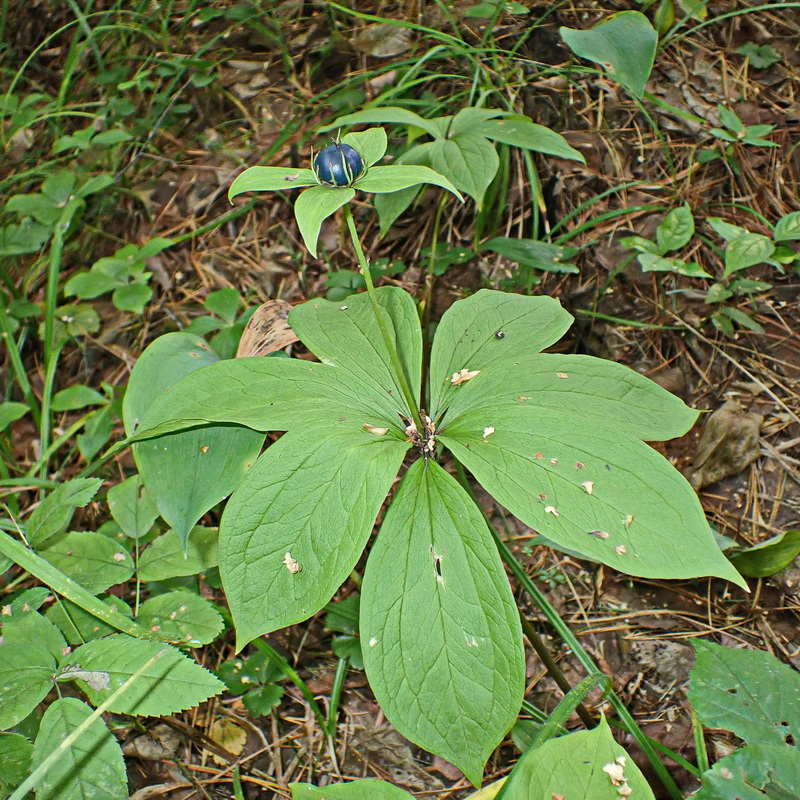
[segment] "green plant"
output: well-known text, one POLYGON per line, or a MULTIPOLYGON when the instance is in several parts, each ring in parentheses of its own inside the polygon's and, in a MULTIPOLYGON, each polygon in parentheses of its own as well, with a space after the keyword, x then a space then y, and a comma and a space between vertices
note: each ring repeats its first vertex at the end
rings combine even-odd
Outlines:
MULTIPOLYGON (((422 338, 414 301, 400 288, 374 288, 348 204, 358 189, 381 193, 424 181, 452 189, 449 180, 420 165, 373 166, 383 154, 386 138, 379 128, 342 137, 360 153, 367 170, 346 188, 315 186, 313 171, 256 166, 236 178, 230 193, 310 186, 294 205, 299 227, 312 254, 322 219, 342 207, 368 291, 337 302, 315 299, 293 309, 289 318, 296 335, 323 363, 291 359, 235 359, 208 364, 168 383, 169 391, 154 397, 153 364, 166 374, 172 368, 163 348, 180 333, 158 339, 135 366, 128 398, 138 382, 148 386, 150 407, 125 419, 143 479, 157 502, 167 473, 195 460, 214 430, 241 431, 257 444, 267 430, 287 430, 233 486, 220 526, 220 572, 236 628, 238 649, 261 634, 304 620, 324 606, 358 561, 382 504, 407 453, 416 455, 392 501, 368 559, 360 600, 360 630, 365 667, 373 690, 390 720, 406 737, 454 762, 477 784, 486 758, 514 722, 522 699, 524 672, 518 615, 502 565, 483 518, 463 487, 438 464, 444 447, 503 505, 553 542, 630 574, 663 577, 717 576, 744 583, 718 549, 694 492, 667 461, 642 442, 682 434, 697 415, 655 384, 618 364, 582 356, 546 355, 540 351, 563 335, 572 319, 553 299, 483 291, 454 305, 439 322, 430 356, 430 373, 422 393, 422 338), (199 436, 186 446, 163 436, 199 436), (142 446, 151 447, 149 464, 142 457, 142 446)), ((193 494, 209 489, 207 477, 192 473, 193 494)))

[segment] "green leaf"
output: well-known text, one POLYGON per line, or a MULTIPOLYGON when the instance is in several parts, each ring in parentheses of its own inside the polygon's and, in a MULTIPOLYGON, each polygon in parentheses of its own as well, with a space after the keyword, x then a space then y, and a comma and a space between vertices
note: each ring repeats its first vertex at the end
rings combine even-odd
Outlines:
POLYGON ((79 198, 83 198, 95 193, 99 192, 114 184, 114 177, 107 173, 102 173, 95 175, 76 189, 75 196, 79 198))
POLYGON ((67 662, 86 672, 98 672, 103 679, 108 678, 107 688, 94 688, 81 678, 75 679, 94 705, 99 705, 126 682, 134 673, 155 656, 160 656, 109 707, 110 712, 144 716, 159 716, 176 713, 194 706, 221 692, 224 687, 218 679, 173 647, 162 643, 137 639, 121 633, 81 645, 68 657, 67 662))
POLYGON ((507 113, 497 109, 490 109, 474 107, 466 107, 461 109, 450 119, 448 135, 451 137, 466 133, 470 134, 475 133, 475 126, 483 123, 488 120, 507 115, 507 113))
POLYGON ((372 128, 361 132, 350 133, 341 138, 342 143, 351 145, 358 152, 362 159, 364 165, 367 169, 384 157, 387 147, 387 136, 385 131, 381 128, 372 128))
POLYGON ((561 273, 579 273, 578 267, 567 262, 573 257, 579 252, 576 248, 564 247, 533 239, 523 239, 508 237, 494 237, 484 243, 481 249, 488 249, 526 266, 545 271, 561 273))
POLYGON ((453 193, 461 200, 463 199, 458 191, 448 178, 436 171, 425 166, 409 164, 398 164, 393 166, 373 167, 360 179, 355 184, 360 191, 375 193, 389 193, 398 191, 422 184, 430 184, 442 187, 453 193))
POLYGON ((776 242, 800 240, 800 211, 794 211, 780 218, 776 224, 773 233, 773 238, 776 242))
MULTIPOLYGON (((147 440, 134 445, 133 452, 139 471, 153 501, 161 514, 185 544, 192 528, 207 511, 231 493, 260 452, 264 439, 263 435, 246 427, 223 425, 213 425, 147 440)), ((131 433, 160 395, 168 395, 171 403, 175 384, 184 376, 218 360, 204 340, 189 334, 173 333, 158 338, 145 350, 133 369, 123 405, 123 414, 127 431, 131 433)), ((206 390, 215 403, 220 403, 221 388, 217 386, 206 390)))
POLYGON ((99 533, 91 531, 72 531, 49 540, 44 548, 39 550, 39 554, 51 564, 91 593, 96 594, 114 585, 127 581, 134 572, 134 565, 130 553, 120 544, 99 533))
POLYGON ((51 406, 52 410, 57 412, 81 409, 91 405, 102 405, 108 402, 107 398, 99 392, 86 386, 76 385, 57 392, 54 396, 51 406))
POLYGON ((800 742, 800 674, 765 651, 727 648, 699 639, 693 639, 697 659, 690 675, 689 699, 705 727, 728 729, 749 744, 786 746, 788 742, 800 742))
POLYGON ((219 565, 218 540, 218 529, 196 526, 192 531, 186 546, 185 550, 176 532, 171 530, 156 538, 140 557, 138 576, 141 581, 161 581, 188 575, 196 575, 219 565))
POLYGON ((585 164, 585 158, 581 153, 569 145, 563 136, 544 126, 533 123, 527 118, 514 117, 488 121, 476 124, 472 129, 474 133, 504 144, 551 155, 568 160, 574 160, 585 164))
POLYGON ((19 609, 13 609, 9 615, 4 608, 2 634, 4 644, 12 644, 25 645, 34 642, 47 649, 57 661, 61 660, 67 648, 67 644, 60 630, 47 618, 29 606, 19 609))
MULTIPOLYGON (((46 617, 60 629, 69 644, 74 646, 114 633, 117 629, 99 619, 95 616, 67 600, 62 599, 47 610, 46 617)), ((131 618, 132 612, 129 606, 116 596, 107 596, 102 598, 102 602, 109 606, 112 610, 131 618)))
POLYGON ((554 298, 546 297, 531 297, 488 290, 481 290, 474 295, 453 305, 444 315, 437 329, 431 354, 429 403, 432 419, 438 419, 461 388, 451 382, 453 375, 463 369, 483 371, 497 360, 499 346, 513 347, 517 353, 535 353, 557 341, 568 329, 573 320, 554 298), (498 332, 505 334, 500 340, 495 336, 498 332))
POLYGON ((134 282, 115 289, 112 295, 112 302, 117 309, 140 315, 144 313, 144 308, 151 299, 153 295, 153 290, 148 286, 142 283, 134 282))
POLYGON ((800 783, 800 751, 792 747, 769 745, 753 745, 741 749, 717 762, 712 769, 703 773, 701 789, 692 796, 696 800, 797 800, 800 783))
POLYGON ((294 783, 289 785, 292 795, 292 800, 408 800, 414 796, 386 782, 372 779, 362 779, 346 783, 330 785, 323 788, 303 783, 294 783))
POLYGON ((100 478, 72 479, 56 487, 32 512, 26 523, 26 538, 30 545, 37 547, 42 545, 48 539, 64 530, 72 518, 76 507, 83 507, 91 501, 102 483, 100 478))
MULTIPOLYGON (((11 424, 25 415, 30 410, 26 404, 12 401, 5 401, 0 404, 0 432, 5 431, 11 424)), ((0 313, 4 313, 2 310, 0 313)))
MULTIPOLYGON (((355 189, 349 187, 337 188, 314 186, 298 196, 294 208, 295 216, 306 247, 314 258, 317 254, 317 244, 322 222, 355 197, 355 189)), ((388 168, 375 168, 374 171, 388 168)), ((362 180, 369 179, 367 174, 362 180)))
MULTIPOLYGON (((344 375, 354 395, 361 395, 372 407, 371 415, 358 421, 374 424, 380 419, 402 433, 404 428, 399 415, 411 419, 411 410, 407 407, 400 382, 395 373, 391 357, 385 344, 369 294, 350 296, 344 303, 315 299, 295 307, 289 314, 290 325, 306 346, 324 363, 344 375)), ((409 293, 397 287, 381 287, 374 293, 388 329, 389 337, 398 351, 401 363, 418 405, 421 376, 421 334, 417 309, 409 293)), ((354 407, 348 416, 366 412, 354 407)))
POLYGON ((726 318, 735 322, 741 327, 760 333, 764 333, 764 328, 746 313, 737 308, 731 307, 723 307, 714 315, 714 319, 721 317, 726 318))
POLYGON ((311 427, 284 435, 258 460, 226 506, 220 529, 220 570, 237 632, 237 650, 258 635, 305 620, 323 607, 346 578, 361 555, 383 501, 395 477, 409 444, 395 438, 368 433, 358 418, 333 431, 322 427, 311 427))
POLYGON ((667 252, 685 247, 689 242, 694 234, 695 229, 693 215, 687 203, 685 205, 670 211, 658 227, 656 233, 657 241, 662 254, 667 252))
POLYGON ((750 233, 746 233, 729 242, 725 251, 725 276, 732 274, 765 261, 771 257, 775 249, 774 243, 766 236, 750 233))
POLYGON ((17 733, 0 733, 0 800, 7 800, 12 791, 30 774, 32 757, 33 745, 28 739, 17 733))
POLYGON ((746 229, 726 222, 720 218, 712 217, 708 217, 707 222, 718 235, 729 242, 738 238, 748 233, 746 229))
MULTIPOLYGON (((417 184, 395 192, 374 194, 373 203, 379 216, 381 237, 385 235, 391 228, 397 218, 410 206, 421 190, 422 184, 417 184)), ((396 162, 397 165, 417 165, 430 167, 430 154, 433 144, 429 142, 411 148, 398 158, 396 162)))
POLYGON ((404 124, 408 126, 420 128, 435 137, 439 135, 437 125, 415 113, 399 107, 379 107, 364 110, 338 118, 334 123, 319 129, 320 134, 336 128, 361 124, 384 123, 404 124))
POLYGON ((484 763, 514 722, 523 698, 525 669, 519 617, 505 572, 483 517, 462 488, 435 461, 418 459, 408 470, 391 505, 369 557, 364 576, 360 610, 360 624, 365 668, 373 691, 387 717, 406 738, 457 765, 474 785, 480 784, 484 763))
POLYGON ((279 705, 284 695, 284 690, 282 686, 271 684, 252 689, 242 697, 242 702, 251 717, 255 718, 260 716, 264 716, 272 712, 275 706, 279 705))
POLYGON ((539 747, 524 754, 510 775, 502 792, 502 800, 552 800, 558 796, 570 800, 620 800, 628 789, 631 797, 637 800, 654 800, 654 795, 641 771, 622 747, 615 742, 607 722, 602 718, 599 725, 592 730, 582 731, 549 740, 539 747))
POLYGON ((731 555, 731 561, 739 572, 748 577, 768 577, 774 575, 791 564, 800 553, 800 531, 790 529, 745 550, 731 555))
POLYGON ((259 166, 249 168, 240 174, 232 183, 228 192, 228 198, 231 202, 237 195, 251 191, 276 191, 317 185, 313 171, 309 169, 297 169, 278 167, 265 167, 259 166))
POLYGON ((57 700, 49 706, 41 721, 33 752, 33 768, 38 767, 52 752, 59 751, 59 756, 36 784, 36 800, 118 800, 127 795, 127 778, 122 752, 118 742, 100 718, 95 720, 69 748, 63 749, 62 742, 91 715, 92 709, 78 699, 68 697, 57 700))
POLYGON ((486 190, 496 175, 499 165, 499 159, 494 146, 482 135, 470 133, 462 133, 449 139, 437 140, 431 152, 431 165, 434 170, 445 176, 459 189, 473 198, 480 210, 486 190))
POLYGON ((637 259, 641 267, 643 272, 672 272, 692 277, 712 278, 712 276, 695 263, 688 263, 676 258, 668 258, 645 252, 638 255, 637 259))
POLYGON ((446 434, 437 436, 469 470, 487 491, 527 525, 557 544, 629 574, 662 578, 682 578, 712 575, 747 585, 717 547, 696 494, 680 473, 656 451, 611 424, 603 425, 594 416, 584 417, 567 409, 532 411, 522 402, 519 409, 503 408, 502 413, 491 408, 465 411, 446 426, 446 434))
POLYGON ((641 98, 654 63, 658 37, 656 32, 645 15, 636 11, 624 11, 610 16, 590 30, 579 30, 563 27, 559 29, 563 39, 576 55, 599 64, 624 87, 637 97, 641 98))
POLYGON ((136 618, 138 623, 152 631, 158 630, 161 637, 181 646, 195 647, 212 642, 224 628, 223 619, 207 600, 191 592, 180 590, 153 597, 143 603, 136 618))
POLYGON ((7 729, 14 726, 30 714, 48 693, 53 686, 53 677, 56 665, 53 655, 38 643, 28 641, 24 644, 0 644, 0 729, 7 729))
POLYGON ((230 325, 234 323, 241 301, 241 297, 238 291, 233 288, 226 288, 210 292, 203 305, 207 310, 217 315, 230 325))
POLYGON ((126 536, 134 539, 138 539, 146 535, 152 527, 159 513, 144 485, 141 476, 137 474, 110 488, 107 495, 108 506, 112 516, 126 536))

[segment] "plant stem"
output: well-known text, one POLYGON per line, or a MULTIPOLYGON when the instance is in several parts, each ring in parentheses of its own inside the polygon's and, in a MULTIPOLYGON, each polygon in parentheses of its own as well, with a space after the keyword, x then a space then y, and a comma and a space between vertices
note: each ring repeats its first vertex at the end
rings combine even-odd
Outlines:
POLYGON ((412 418, 420 435, 425 431, 421 421, 419 411, 404 368, 400 359, 395 343, 389 333, 388 327, 377 299, 375 289, 367 260, 360 242, 349 205, 344 204, 344 215, 362 273, 364 277, 369 297, 388 353, 412 418))

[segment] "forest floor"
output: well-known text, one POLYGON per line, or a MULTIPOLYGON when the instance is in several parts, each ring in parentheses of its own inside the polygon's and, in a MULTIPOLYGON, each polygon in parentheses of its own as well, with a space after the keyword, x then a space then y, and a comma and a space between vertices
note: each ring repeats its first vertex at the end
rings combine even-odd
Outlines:
MULTIPOLYGON (((134 362, 150 341, 207 313, 202 304, 211 291, 233 287, 248 308, 275 297, 296 304, 354 278, 354 257, 340 219, 331 217, 322 228, 322 256, 313 259, 302 247, 287 196, 270 193, 232 210, 225 196, 231 181, 246 165, 306 166, 310 151, 326 144, 314 130, 378 97, 439 41, 420 28, 458 33, 506 83, 493 87, 514 109, 561 133, 585 158, 586 164, 536 154, 541 203, 538 211, 523 161, 513 152, 507 161, 508 201, 496 216, 499 235, 539 237, 576 247, 577 272, 535 271, 484 251, 432 278, 433 320, 458 298, 485 286, 556 297, 577 320, 557 349, 614 359, 652 378, 704 414, 686 436, 657 447, 693 481, 716 532, 743 549, 800 526, 800 275, 796 263, 782 272, 764 261, 740 273, 753 283, 714 303, 706 293, 713 281, 667 272, 644 272, 621 240, 633 234, 651 239, 668 210, 688 203, 698 231, 682 254, 728 288, 722 241, 707 221, 714 217, 769 237, 776 220, 800 208, 800 8, 709 1, 706 21, 682 18, 659 50, 644 100, 634 100, 606 74, 573 57, 559 36, 559 27, 588 28, 613 11, 642 8, 631 1, 528 3, 529 14, 502 14, 487 38, 484 19, 464 14, 474 3, 437 4, 376 2, 348 4, 387 20, 385 24, 320 3, 254 3, 173 3, 153 25, 133 14, 127 33, 113 3, 94 3, 92 13, 111 13, 118 30, 96 35, 106 71, 97 69, 93 46, 75 51, 70 3, 26 2, 5 18, 4 92, 15 74, 22 76, 15 91, 61 96, 61 111, 32 121, 10 138, 0 173, 7 195, 31 190, 55 167, 111 170, 120 191, 85 216, 63 253, 63 280, 127 243, 141 244, 157 236, 184 240, 146 260, 154 294, 141 315, 117 309, 108 293, 89 301, 99 314, 100 328, 74 339, 62 356, 55 386, 123 387, 134 362), (134 138, 107 149, 53 152, 54 141, 103 118, 111 99, 132 101, 135 115, 119 118, 134 138), (770 124, 773 147, 715 138, 720 104, 734 110, 745 126, 770 124)), ((478 488, 479 502, 620 693, 646 733, 692 762, 695 746, 687 692, 693 637, 763 649, 800 669, 800 568, 791 565, 768 577, 751 579, 749 593, 718 580, 668 581, 635 579, 552 550, 478 488)), ((291 685, 273 715, 251 719, 236 697, 156 725, 156 735, 174 744, 169 757, 126 732, 132 798, 231 797, 231 768, 211 758, 206 746, 215 712, 234 717, 242 730, 241 779, 245 798, 286 797, 290 781, 326 782, 339 776, 384 778, 425 798, 463 798, 472 790, 457 769, 407 743, 384 718, 361 670, 351 669, 346 678, 333 760, 301 694, 291 685)), ((404 265, 383 280, 419 295, 426 283, 424 248, 430 246, 439 193, 430 189, 383 239, 367 202, 355 214, 369 254, 404 265)), ((418 66, 421 80, 392 99, 426 116, 453 113, 468 102, 474 74, 445 52, 418 66)), ((330 696, 338 663, 322 615, 269 637, 323 702, 330 696)), ((440 236, 453 248, 472 248, 476 208, 452 203, 445 208, 440 236)), ((32 302, 44 301, 44 269, 32 254, 3 267, 9 280, 32 302)), ((539 661, 529 653, 527 700, 547 712, 563 697, 539 661)), ((573 685, 584 677, 578 665, 520 593, 518 599, 573 685)), ((22 474, 35 461, 37 430, 23 419, 13 424, 13 463, 22 474)), ((22 354, 35 392, 41 392, 45 377, 34 334, 22 354)), ((486 780, 504 775, 519 754, 509 738, 487 765, 486 780)), ((211 669, 233 655, 233 635, 205 647, 199 659, 211 669)), ((733 739, 724 733, 707 737, 712 760, 731 751, 733 739)), ((85 466, 73 447, 57 465, 63 479, 85 466)), ((125 454, 103 475, 110 486, 134 468, 125 454)), ((686 771, 669 764, 686 794, 698 786, 686 771)), ((95 508, 84 521, 99 526, 103 514, 95 508)), ((403 130, 396 130, 391 147, 403 145, 403 130)), ((358 590, 346 583, 336 600, 358 590)))

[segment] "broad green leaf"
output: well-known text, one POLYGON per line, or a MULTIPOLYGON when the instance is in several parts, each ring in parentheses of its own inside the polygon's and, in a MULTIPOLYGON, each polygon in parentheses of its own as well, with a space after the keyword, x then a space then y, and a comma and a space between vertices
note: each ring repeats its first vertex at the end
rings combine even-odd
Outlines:
POLYGON ((687 263, 679 259, 663 257, 650 253, 639 253, 637 259, 644 272, 672 272, 690 277, 714 278, 708 273, 695 263, 687 263))
POLYGON ((26 645, 33 642, 47 649, 58 662, 63 657, 68 645, 61 632, 52 621, 30 607, 19 609, 12 608, 10 614, 4 609, 2 625, 3 643, 8 644, 26 645))
POLYGON ((148 286, 138 282, 135 282, 115 289, 112 295, 112 301, 115 307, 122 311, 127 311, 136 314, 142 314, 146 305, 151 299, 153 295, 153 290, 148 286))
POLYGON ((789 529, 761 543, 734 554, 730 556, 732 562, 739 572, 748 577, 768 577, 775 574, 790 565, 800 553, 800 531, 789 529))
POLYGON ((734 111, 721 104, 717 104, 717 110, 719 115, 720 123, 727 129, 735 134, 743 134, 746 129, 742 121, 734 111))
POLYGON ((372 779, 362 779, 346 783, 330 785, 323 788, 303 783, 294 783, 289 786, 292 796, 292 800, 407 800, 414 797, 403 790, 384 781, 372 779))
POLYGON ((33 752, 33 768, 37 767, 54 751, 60 750, 60 755, 36 784, 36 800, 119 800, 127 795, 127 778, 122 751, 116 739, 100 718, 95 720, 69 748, 63 749, 62 742, 80 726, 92 713, 92 709, 76 698, 64 697, 49 706, 41 721, 33 752))
POLYGON ((114 184, 115 181, 113 176, 107 173, 101 173, 94 176, 78 187, 75 193, 76 197, 82 198, 98 192, 114 184))
MULTIPOLYGON (((306 247, 314 258, 317 254, 317 244, 322 222, 352 200, 355 195, 355 189, 349 187, 335 188, 319 186, 314 186, 300 194, 295 202, 294 211, 297 222, 306 247)), ((368 173, 362 180, 366 181, 370 177, 368 173)), ((375 171, 387 168, 375 168, 370 172, 375 171)))
POLYGON ((566 332, 573 320, 554 298, 546 297, 531 297, 488 290, 481 290, 474 295, 453 305, 444 315, 437 329, 431 353, 429 402, 431 415, 435 421, 461 388, 451 382, 455 373, 465 369, 470 371, 485 370, 496 361, 502 345, 507 350, 512 347, 516 352, 533 354, 554 343, 566 332), (498 338, 497 333, 502 333, 504 338, 498 338))
POLYGON ((139 624, 151 630, 157 630, 163 638, 181 646, 195 647, 212 642, 224 628, 223 619, 207 600, 191 592, 180 590, 153 597, 143 603, 136 618, 139 624))
MULTIPOLYGON (((373 416, 358 420, 362 423, 389 425, 402 432, 404 427, 400 420, 400 413, 408 420, 412 414, 407 405, 369 295, 353 295, 341 303, 316 298, 294 308, 289 315, 290 324, 305 345, 325 364, 346 375, 354 395, 362 395, 363 399, 348 415, 352 418, 358 413, 364 414, 365 400, 373 406, 373 416)), ((397 349, 410 386, 415 395, 415 404, 419 404, 419 390, 421 378, 421 334, 416 307, 409 293, 397 287, 380 287, 375 294, 391 340, 397 349)))
MULTIPOLYGON (((0 433, 6 430, 12 423, 21 418, 29 411, 28 406, 24 403, 9 401, 0 403, 0 433)), ((6 313, 3 309, 1 313, 6 313)))
POLYGON ((539 747, 524 754, 510 775, 501 795, 504 800, 552 800, 559 797, 568 800, 618 800, 629 796, 638 800, 654 800, 654 795, 641 771, 622 747, 615 742, 607 722, 602 718, 600 724, 592 730, 581 731, 549 740, 539 747))
POLYGON ((579 252, 576 248, 564 247, 533 239, 523 239, 508 237, 494 237, 485 242, 480 248, 491 250, 526 266, 545 271, 564 273, 579 273, 578 267, 567 262, 571 259, 579 252))
POLYGON ((52 410, 57 412, 71 410, 76 410, 84 408, 91 405, 101 405, 108 402, 106 397, 99 392, 87 386, 76 385, 60 391, 53 397, 53 401, 51 406, 52 410))
POLYGON ((358 152, 362 159, 364 165, 367 169, 380 160, 385 154, 387 147, 387 135, 383 128, 372 128, 361 132, 346 134, 341 140, 344 144, 348 144, 354 148, 358 152))
POLYGON ((773 238, 776 242, 800 240, 800 211, 796 211, 788 214, 779 219, 775 226, 773 234, 773 238))
POLYGON ((449 124, 448 133, 450 137, 466 133, 470 134, 475 133, 475 126, 497 117, 506 116, 508 112, 504 112, 498 109, 491 109, 472 107, 465 107, 458 111, 452 118, 449 124))
MULTIPOLYGON (((394 192, 374 194, 373 203, 379 216, 381 237, 385 235, 391 228, 396 219, 407 209, 418 195, 423 185, 419 184, 394 192)), ((417 165, 430 167, 430 152, 434 143, 428 142, 411 148, 400 156, 396 161, 396 165, 417 165)))
POLYGON ((747 586, 717 547, 697 496, 686 480, 669 462, 649 446, 591 418, 550 410, 537 414, 535 422, 528 413, 503 416, 490 408, 462 413, 437 437, 473 474, 485 490, 523 522, 553 542, 632 575, 663 578, 683 578, 713 575, 747 586))
MULTIPOLYGON (((116 632, 117 629, 76 605, 67 600, 62 599, 47 610, 46 617, 60 629, 69 644, 75 646, 116 632)), ((131 618, 132 612, 129 606, 122 600, 114 596, 105 596, 100 599, 114 611, 131 618)))
POLYGON ((702 775, 702 788, 692 797, 696 800, 797 800, 800 783, 800 751, 792 747, 756 744, 741 749, 717 762, 713 767, 702 775))
POLYGON ((0 800, 7 800, 13 789, 19 785, 31 773, 31 768, 33 745, 28 739, 17 733, 0 733, 0 800))
MULTIPOLYGON (((713 315, 712 319, 715 323, 721 317, 731 320, 741 327, 760 333, 764 333, 764 328, 750 316, 741 310, 731 306, 721 308, 713 315)), ((734 333, 731 329, 730 333, 734 333)))
POLYGON ((431 165, 433 169, 445 176, 459 189, 473 198, 480 210, 486 190, 496 175, 499 165, 499 158, 494 146, 482 135, 471 133, 462 133, 449 139, 437 140, 431 152, 431 165))
POLYGON ((699 639, 694 639, 696 661, 690 675, 689 699, 704 726, 729 730, 749 744, 784 746, 792 742, 800 742, 800 674, 765 651, 727 648, 699 639))
POLYGON ((364 549, 379 510, 409 446, 407 442, 365 431, 357 419, 333 431, 323 427, 311 427, 285 434, 261 456, 227 504, 220 526, 220 570, 237 633, 237 650, 258 635, 302 621, 323 607, 349 574, 364 549))
POLYGON ((729 242, 725 250, 725 272, 726 276, 763 262, 771 257, 775 249, 774 243, 767 237, 759 234, 746 233, 729 242))
POLYGON ((498 430, 527 424, 534 428, 544 425, 544 420, 561 415, 566 420, 572 416, 593 426, 613 428, 613 432, 647 441, 661 441, 684 435, 696 421, 698 413, 650 379, 619 363, 583 355, 542 354, 526 357, 518 354, 513 342, 506 346, 508 335, 497 342, 495 360, 478 376, 459 387, 440 426, 440 433, 449 433, 448 425, 462 414, 489 415, 498 430))
POLYGON ((561 158, 585 163, 585 158, 580 152, 569 145, 563 136, 542 125, 536 124, 525 118, 512 117, 499 120, 492 120, 476 124, 472 130, 476 134, 486 137, 500 143, 525 149, 548 154, 561 158))
POLYGON ((192 532, 185 550, 176 532, 171 530, 156 538, 140 557, 138 575, 139 579, 145 581, 160 581, 182 576, 198 574, 219 565, 218 529, 196 526, 192 532))
POLYGON ((378 702, 394 726, 408 739, 457 765, 474 785, 479 785, 485 761, 513 724, 523 698, 525 670, 519 617, 504 569, 483 517, 463 489, 434 461, 418 459, 408 470, 389 509, 368 560, 361 594, 360 625, 365 669, 378 702))
POLYGON ((374 167, 354 184, 360 191, 375 193, 389 193, 398 191, 422 184, 430 184, 442 187, 453 193, 461 200, 461 196, 456 188, 447 177, 434 169, 419 165, 407 164, 399 164, 390 166, 374 167))
POLYGON ((748 233, 746 229, 726 222, 720 218, 712 217, 708 217, 706 221, 719 236, 729 242, 738 238, 748 233))
POLYGON ((658 227, 656 233, 657 241, 662 254, 685 247, 689 242, 694 234, 695 227, 691 210, 688 204, 670 211, 658 227))
POLYGON ((653 66, 657 45, 657 33, 645 15, 636 11, 624 11, 610 16, 590 30, 580 30, 561 27, 560 32, 565 42, 576 55, 599 64, 624 87, 637 97, 641 98, 653 66))
POLYGON ((109 707, 110 712, 146 716, 162 716, 190 708, 220 693, 224 687, 218 679, 172 646, 162 643, 138 639, 122 634, 117 634, 104 638, 95 640, 76 648, 66 661, 86 672, 98 672, 103 680, 107 679, 107 688, 94 688, 83 679, 75 679, 94 705, 100 705, 155 655, 160 656, 109 707))
POLYGON ((401 124, 420 128, 436 138, 439 129, 430 121, 420 116, 415 113, 399 107, 379 107, 364 110, 338 118, 334 123, 319 129, 320 134, 339 127, 356 125, 378 123, 401 124))
POLYGON ((93 594, 97 594, 114 585, 127 581, 134 572, 134 564, 130 554, 121 544, 99 533, 91 531, 72 531, 53 538, 47 542, 45 547, 39 550, 40 555, 64 574, 93 594))
POLYGON ((268 167, 258 166, 245 169, 232 183, 229 189, 228 198, 231 202, 237 195, 251 191, 276 191, 313 186, 317 184, 313 171, 309 169, 297 169, 278 167, 268 167))
POLYGON ((0 730, 12 727, 29 715, 48 693, 53 686, 53 676, 57 665, 53 656, 46 648, 35 642, 27 642, 23 644, 0 644, 0 730))
MULTIPOLYGON (((176 532, 185 545, 192 528, 207 511, 231 493, 256 458, 264 442, 264 435, 247 427, 226 425, 213 425, 192 430, 182 431, 136 443, 133 452, 138 468, 150 496, 162 516, 176 532)), ((161 396, 166 396, 168 404, 179 399, 173 396, 177 382, 185 376, 217 361, 217 357, 202 339, 186 333, 173 333, 160 337, 145 350, 133 369, 123 407, 126 430, 130 433, 161 396)), ((220 404, 223 388, 216 386, 207 390, 206 398, 220 404)))
POLYGON ((141 476, 137 474, 110 488, 107 494, 107 500, 110 512, 124 534, 132 539, 138 539, 147 534, 157 518, 159 513, 144 485, 141 476))
POLYGON ((30 545, 36 547, 40 546, 53 536, 63 531, 71 520, 76 507, 83 507, 92 500, 102 483, 100 478, 72 479, 56 487, 32 512, 26 523, 26 538, 30 545))

